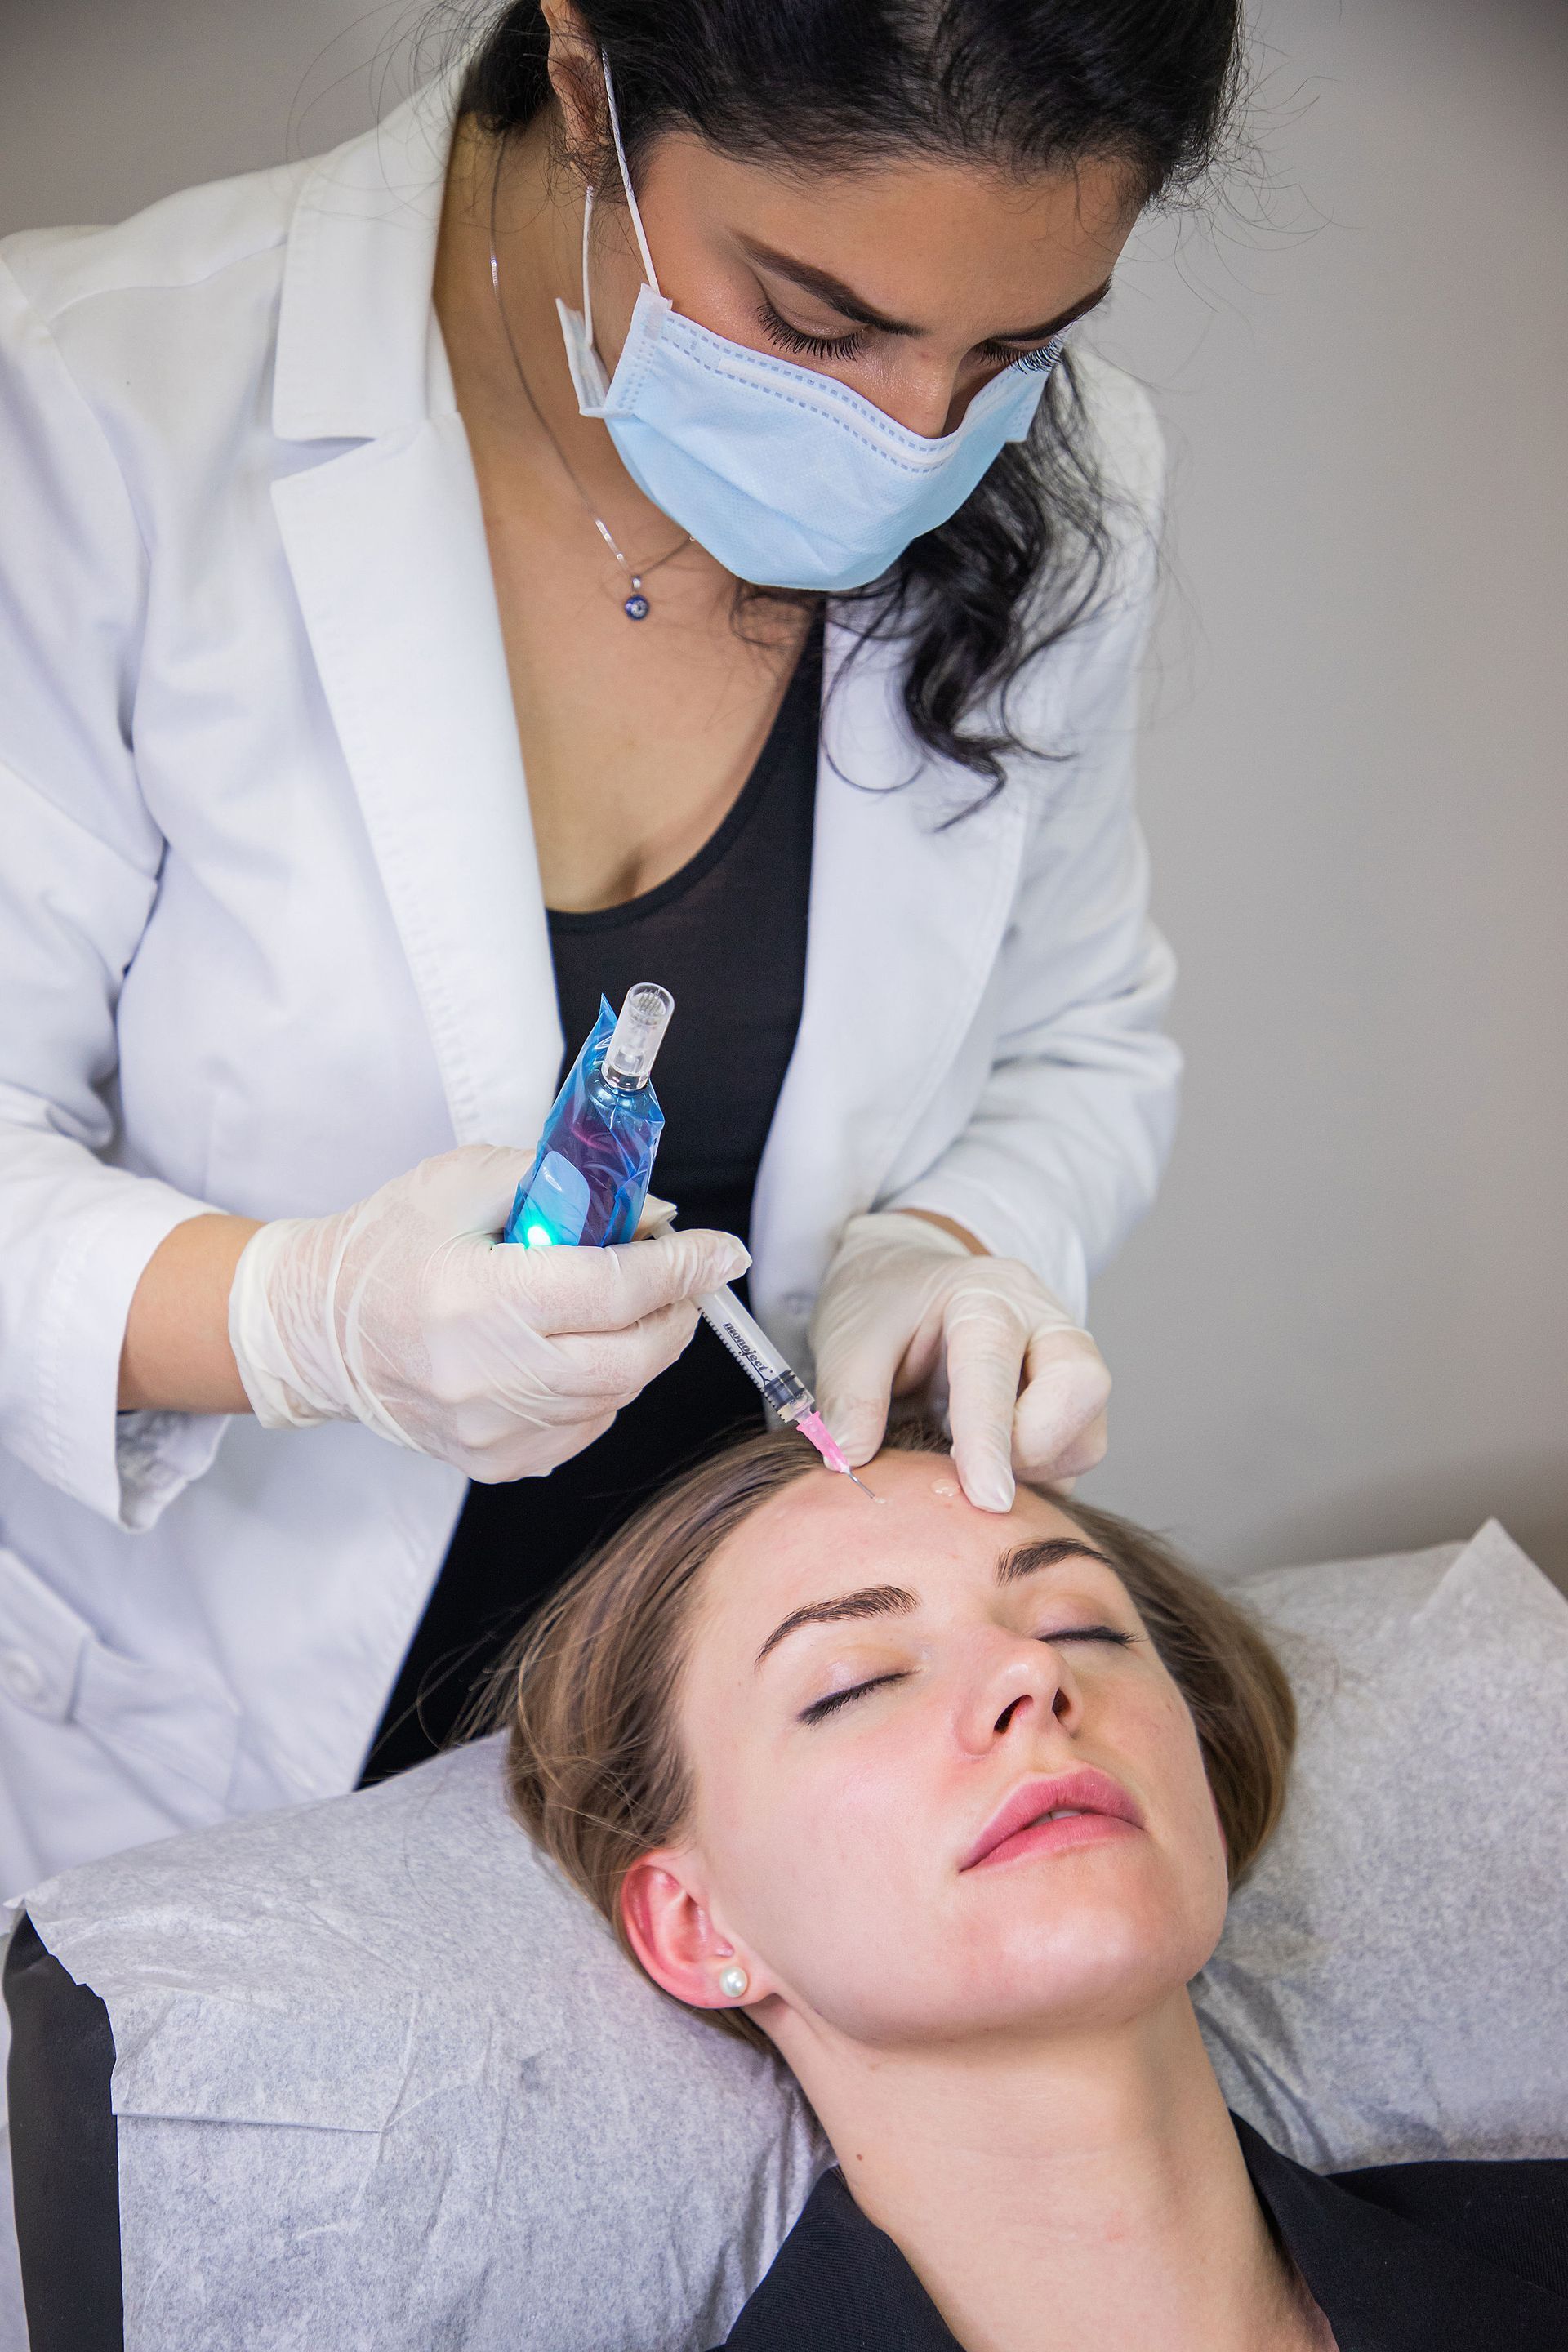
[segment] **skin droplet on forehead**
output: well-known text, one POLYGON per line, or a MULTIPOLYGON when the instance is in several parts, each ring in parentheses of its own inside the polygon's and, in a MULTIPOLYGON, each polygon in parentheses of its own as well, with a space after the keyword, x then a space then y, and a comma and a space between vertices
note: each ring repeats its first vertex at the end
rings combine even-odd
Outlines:
POLYGON ((947 1479, 940 1479, 932 1482, 931 1493, 943 1500, 954 1498, 958 1496, 960 1490, 955 1483, 947 1479))

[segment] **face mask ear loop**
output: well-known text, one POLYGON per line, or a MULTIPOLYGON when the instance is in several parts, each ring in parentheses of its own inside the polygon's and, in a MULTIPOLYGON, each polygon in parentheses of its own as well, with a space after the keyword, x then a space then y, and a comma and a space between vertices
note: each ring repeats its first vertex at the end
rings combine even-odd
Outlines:
POLYGON ((584 193, 581 260, 582 309, 585 339, 589 348, 594 349, 594 331, 589 265, 589 245, 591 218, 594 202, 592 186, 585 185, 584 193))
POLYGON ((621 177, 647 280, 657 295, 661 292, 640 214, 631 182, 621 132, 608 58, 601 50, 601 61, 610 124, 621 177))

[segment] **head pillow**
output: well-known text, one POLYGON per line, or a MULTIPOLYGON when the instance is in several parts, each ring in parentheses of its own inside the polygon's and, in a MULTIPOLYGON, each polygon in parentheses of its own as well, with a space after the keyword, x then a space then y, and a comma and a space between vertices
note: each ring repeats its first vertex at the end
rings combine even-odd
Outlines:
POLYGON ((1264 1575, 1236 1589, 1267 1623, 1299 1698, 1301 1737, 1284 1820, 1252 1876, 1233 1897, 1221 1948, 1193 1989, 1216 2070, 1230 2103, 1288 2155, 1320 2170, 1444 2158, 1568 2156, 1568 1975, 1562 1957, 1568 1853, 1568 1602, 1494 1521, 1464 1547, 1264 1575))

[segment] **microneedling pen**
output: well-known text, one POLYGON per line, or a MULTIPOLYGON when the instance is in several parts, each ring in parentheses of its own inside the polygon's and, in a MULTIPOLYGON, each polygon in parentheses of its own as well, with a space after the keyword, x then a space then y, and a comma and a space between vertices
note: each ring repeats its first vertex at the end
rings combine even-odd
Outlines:
POLYGON ((737 1362, 760 1389, 764 1401, 781 1421, 808 1439, 830 1469, 847 1476, 873 1499, 881 1499, 860 1481, 818 1413, 815 1398, 727 1285, 717 1291, 698 1295, 696 1302, 703 1317, 737 1362))

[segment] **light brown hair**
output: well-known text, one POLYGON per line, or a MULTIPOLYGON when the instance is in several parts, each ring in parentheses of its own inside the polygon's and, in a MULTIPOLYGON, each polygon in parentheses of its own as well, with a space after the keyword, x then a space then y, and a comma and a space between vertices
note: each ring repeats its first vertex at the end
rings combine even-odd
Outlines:
MULTIPOLYGON (((528 1627, 497 1680, 491 1717, 510 1727, 505 1779, 510 1804, 531 1835, 605 1916, 628 1952, 620 1895, 628 1868, 644 1853, 679 1839, 689 1814, 692 1782, 675 1734, 675 1703, 699 1580, 721 1545, 763 1503, 801 1477, 821 1474, 799 1436, 784 1433, 748 1439, 697 1466, 660 1493, 576 1570, 528 1627)), ((1155 1648, 1191 1711, 1224 1836, 1232 1885, 1244 1876, 1271 1835, 1283 1804, 1296 1728, 1295 1705, 1284 1671, 1255 1622, 1152 1535, 1111 1514, 1047 1495, 1112 1561, 1155 1648)), ((898 1451, 942 1451, 943 1440, 919 1426, 890 1433, 888 1444, 898 1451)), ((758 2038, 747 2021, 725 2011, 713 2018, 758 2038)))

